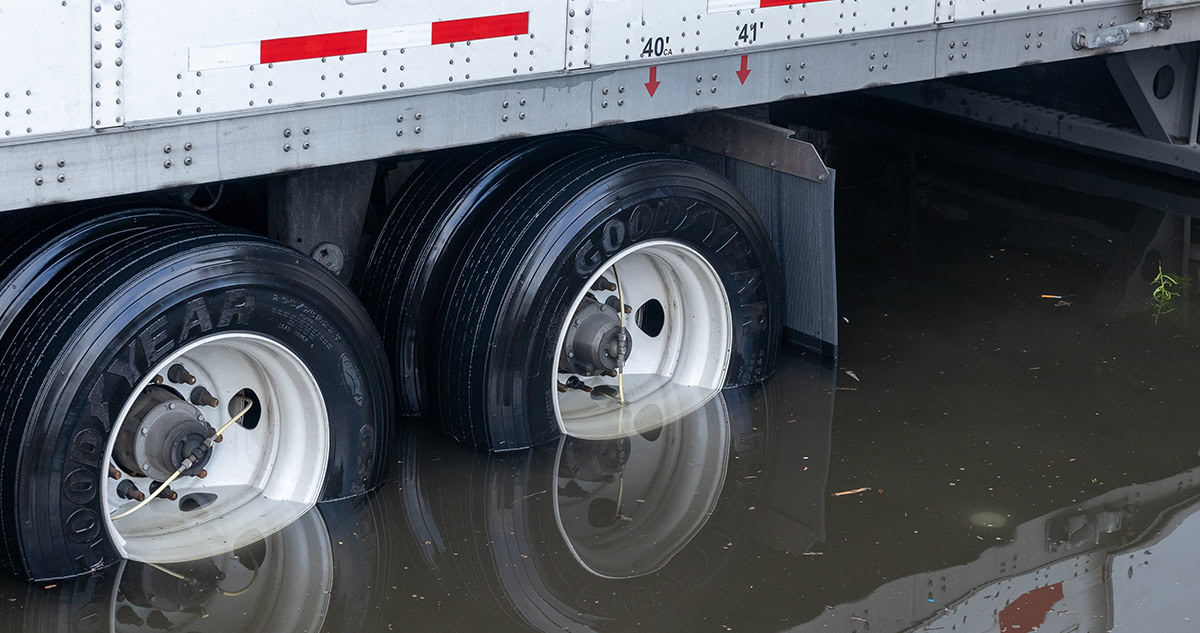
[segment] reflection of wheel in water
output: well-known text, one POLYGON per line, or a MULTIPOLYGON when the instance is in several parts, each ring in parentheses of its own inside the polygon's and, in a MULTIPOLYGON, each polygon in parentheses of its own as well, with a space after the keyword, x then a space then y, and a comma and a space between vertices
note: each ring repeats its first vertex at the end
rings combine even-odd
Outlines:
POLYGON ((553 498, 555 514, 564 541, 577 562, 587 571, 604 578, 630 578, 659 571, 691 541, 714 511, 725 477, 730 447, 730 428, 724 398, 717 398, 682 421, 664 426, 659 422, 648 432, 607 440, 564 439, 558 453, 557 480, 553 498))
POLYGON ((467 450, 448 450, 435 438, 410 434, 401 486, 406 521, 419 542, 420 556, 448 586, 466 588, 486 612, 500 612, 515 621, 542 630, 618 629, 636 622, 650 630, 670 630, 715 583, 732 556, 727 544, 746 528, 742 510, 760 495, 760 480, 744 478, 760 471, 769 452, 769 422, 752 423, 752 396, 762 388, 727 390, 681 421, 653 427, 650 433, 600 440, 571 439, 523 453, 483 455, 467 450), (421 453, 437 453, 436 461, 421 453))
POLYGON ((21 610, 0 621, 0 628, 31 633, 126 633, 154 631, 186 631, 192 633, 308 633, 322 630, 333 603, 345 599, 335 592, 335 539, 345 540, 350 534, 330 534, 320 513, 314 510, 275 534, 227 553, 195 561, 170 564, 123 562, 94 576, 64 581, 48 590, 32 585, 19 605, 21 610))
POLYGON ((387 363, 370 319, 351 293, 324 269, 280 244, 177 211, 133 210, 109 216, 83 213, 47 220, 5 218, 25 225, 0 234, 0 424, 8 430, 0 450, 10 468, 2 479, 3 563, 28 578, 57 578, 95 571, 123 557, 162 565, 239 548, 281 529, 322 499, 341 498, 373 488, 382 478, 390 397, 387 363))

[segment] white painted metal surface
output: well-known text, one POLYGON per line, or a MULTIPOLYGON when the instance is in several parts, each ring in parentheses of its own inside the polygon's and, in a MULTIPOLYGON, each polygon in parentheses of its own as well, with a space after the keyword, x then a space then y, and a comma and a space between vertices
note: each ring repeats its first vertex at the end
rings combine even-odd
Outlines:
MULTIPOLYGON (((1072 48, 1075 30, 1127 23, 1142 14, 1139 0, 815 0, 788 4, 780 0, 467 0, 444 4, 403 0, 214 0, 200 4, 178 0, 13 0, 0 8, 0 89, 5 93, 0 151, 0 211, 247 177, 523 136, 635 121, 1096 55, 1072 48)), ((1137 35, 1112 53, 1200 40, 1200 7, 1173 8, 1171 29, 1137 35)))
POLYGON ((38 0, 11 0, 0 5, 0 52, 4 60, 0 65, 0 87, 3 112, 0 140, 4 141, 35 135, 45 135, 87 129, 89 125, 89 84, 91 57, 88 3, 72 0, 60 3, 38 0))
POLYGON ((592 64, 596 66, 636 61, 668 61, 673 57, 733 51, 749 51, 772 45, 798 44, 815 40, 850 37, 895 29, 904 30, 920 26, 932 26, 934 18, 934 0, 820 0, 788 4, 772 0, 675 0, 667 2, 644 2, 640 0, 596 0, 593 14, 592 64))
POLYGON ((354 6, 343 1, 215 0, 198 5, 179 1, 132 1, 126 9, 129 53, 125 61, 130 122, 225 114, 365 97, 375 97, 503 79, 515 79, 562 70, 564 61, 566 0, 459 0, 449 3, 384 0, 354 6))

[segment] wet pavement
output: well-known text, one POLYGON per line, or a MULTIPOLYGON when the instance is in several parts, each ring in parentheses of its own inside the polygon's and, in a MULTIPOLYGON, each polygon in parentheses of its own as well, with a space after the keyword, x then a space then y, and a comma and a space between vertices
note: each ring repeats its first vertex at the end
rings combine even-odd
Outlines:
POLYGON ((949 223, 930 228, 916 257, 904 238, 843 247, 840 274, 843 346, 837 363, 789 347, 776 377, 759 387, 727 391, 681 421, 613 440, 566 440, 530 451, 484 455, 456 445, 414 423, 402 435, 387 486, 369 496, 325 505, 258 545, 194 564, 159 566, 128 562, 91 577, 33 585, 0 579, 0 631, 58 632, 651 631, 901 633, 910 631, 1099 633, 1105 631, 1169 633, 1200 630, 1200 446, 1191 363, 1198 343, 1175 318, 1155 324, 1148 303, 1135 298, 1123 319, 1113 316, 1110 288, 1119 245, 1052 251, 1005 234, 971 232, 949 223))

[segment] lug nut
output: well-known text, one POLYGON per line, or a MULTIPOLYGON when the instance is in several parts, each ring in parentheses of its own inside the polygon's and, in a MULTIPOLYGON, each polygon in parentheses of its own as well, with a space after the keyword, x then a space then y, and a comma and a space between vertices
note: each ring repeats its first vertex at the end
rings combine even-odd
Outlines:
POLYGON ((168 369, 168 379, 172 382, 178 384, 183 384, 194 385, 197 381, 196 377, 187 371, 185 367, 181 364, 176 363, 168 369))
POLYGON ((133 481, 127 479, 118 484, 116 492, 119 497, 124 499, 137 501, 139 502, 144 500, 146 496, 145 493, 141 492, 133 481))
POLYGON ((557 389, 559 393, 565 393, 569 391, 569 387, 565 384, 561 382, 557 382, 557 389))
POLYGON ((203 479, 207 477, 208 475, 207 471, 205 469, 201 469, 195 476, 198 478, 203 479))
MULTIPOLYGON (((158 498, 174 501, 178 498, 178 493, 167 486, 159 496, 158 498)), ((161 482, 156 481, 151 483, 150 488, 150 493, 152 494, 158 490, 162 486, 161 482)))
POLYGON ((115 465, 110 463, 108 471, 108 475, 111 479, 118 480, 122 478, 121 472, 115 465))
POLYGON ((215 398, 205 387, 201 386, 193 389, 189 399, 192 404, 213 407, 217 407, 220 403, 219 399, 215 398))
POLYGON ((151 384, 156 385, 161 385, 164 383, 164 379, 161 375, 157 375, 151 380, 151 384))

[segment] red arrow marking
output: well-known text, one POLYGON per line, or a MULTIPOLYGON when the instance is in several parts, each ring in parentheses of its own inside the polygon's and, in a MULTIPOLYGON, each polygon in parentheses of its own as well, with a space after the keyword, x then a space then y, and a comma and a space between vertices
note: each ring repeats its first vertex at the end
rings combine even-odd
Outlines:
POLYGON ((748 55, 741 55, 741 69, 736 73, 742 85, 744 85, 749 76, 752 71, 748 67, 748 55))
POLYGON ((661 84, 657 79, 657 66, 651 66, 649 72, 649 81, 644 84, 647 89, 650 96, 652 99, 654 97, 657 90, 661 84))

